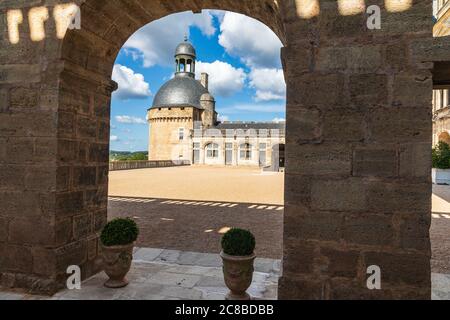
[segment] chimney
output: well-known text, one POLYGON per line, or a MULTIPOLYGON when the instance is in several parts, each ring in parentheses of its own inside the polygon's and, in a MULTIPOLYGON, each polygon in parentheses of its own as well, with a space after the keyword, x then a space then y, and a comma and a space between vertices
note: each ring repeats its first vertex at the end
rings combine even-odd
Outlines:
POLYGON ((201 79, 200 81, 202 85, 207 89, 205 90, 209 90, 208 85, 209 87, 208 81, 209 83, 209 75, 206 73, 201 73, 201 79))

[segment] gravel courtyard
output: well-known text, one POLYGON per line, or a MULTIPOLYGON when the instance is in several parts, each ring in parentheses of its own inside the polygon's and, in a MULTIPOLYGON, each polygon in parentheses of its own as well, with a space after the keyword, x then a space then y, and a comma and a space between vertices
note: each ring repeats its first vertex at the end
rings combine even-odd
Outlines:
POLYGON ((204 201, 224 201, 242 203, 256 203, 280 205, 284 205, 284 174, 268 172, 262 173, 260 169, 246 168, 191 166, 193 167, 182 167, 162 168, 122 171, 114 171, 110 173, 110 183, 109 196, 118 196, 142 197, 204 201))
POLYGON ((137 244, 142 247, 159 248, 210 253, 220 253, 220 238, 231 226, 249 229, 254 233, 257 240, 257 251, 260 257, 276 259, 280 259, 282 254, 282 237, 284 177, 282 173, 262 173, 259 169, 195 167, 179 167, 175 168, 150 169, 127 171, 115 171, 110 173, 110 190, 109 213, 110 217, 131 216, 135 218, 142 230, 137 244))
MULTIPOLYGON (((262 173, 259 169, 202 167, 181 167, 175 168, 148 169, 125 171, 115 171, 110 173, 110 190, 109 217, 126 216, 136 217, 142 232, 137 245, 142 247, 159 248, 198 252, 217 253, 220 249, 220 239, 223 233, 231 227, 247 228, 253 231, 257 239, 257 250, 260 256, 265 258, 280 259, 282 252, 282 236, 284 177, 283 173, 262 173)), ((450 186, 433 186, 433 210, 431 232, 432 253, 432 272, 450 274, 450 186)))

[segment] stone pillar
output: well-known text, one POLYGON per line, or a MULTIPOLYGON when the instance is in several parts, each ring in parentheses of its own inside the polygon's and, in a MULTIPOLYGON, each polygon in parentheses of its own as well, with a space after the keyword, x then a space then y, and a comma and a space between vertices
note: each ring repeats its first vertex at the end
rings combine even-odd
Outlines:
POLYGON ((336 1, 320 1, 320 14, 310 19, 298 17, 294 1, 284 1, 284 7, 288 45, 282 52, 287 85, 287 157, 285 203, 283 275, 280 281, 279 299, 379 299, 430 298, 430 245, 429 238, 431 185, 430 181, 431 113, 432 82, 429 65, 416 62, 411 57, 411 41, 424 41, 431 37, 431 1, 417 1, 408 11, 395 13, 382 10, 382 30, 367 30, 365 14, 340 16, 336 1), (366 285, 367 267, 377 264, 381 269, 381 290, 369 290, 366 285))

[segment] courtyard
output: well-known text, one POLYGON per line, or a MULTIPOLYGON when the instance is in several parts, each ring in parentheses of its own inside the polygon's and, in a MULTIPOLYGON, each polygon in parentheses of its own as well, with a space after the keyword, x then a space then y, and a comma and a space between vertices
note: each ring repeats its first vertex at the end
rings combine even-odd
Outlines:
MULTIPOLYGON (((222 234, 232 227, 248 228, 255 234, 257 241, 257 253, 259 257, 281 259, 282 253, 282 237, 284 178, 284 173, 263 172, 257 168, 238 168, 193 166, 185 167, 116 171, 110 173, 110 183, 108 212, 109 218, 125 216, 135 218, 141 229, 141 234, 137 245, 141 247, 212 253, 220 253, 220 239, 222 234)), ((432 249, 432 273, 450 274, 450 186, 433 186, 432 200, 432 223, 430 234, 432 249)))
MULTIPOLYGON (((126 288, 115 290, 103 288, 103 283, 107 278, 103 272, 85 281, 81 290, 64 290, 51 299, 223 299, 227 291, 223 279, 219 254, 221 236, 232 226, 251 230, 256 235, 257 243, 254 281, 249 291, 254 299, 276 299, 282 252, 282 238, 284 174, 263 172, 259 169, 249 168, 203 167, 194 166, 120 171, 110 172, 108 218, 131 217, 137 222, 141 231, 135 248, 133 265, 129 275, 130 285, 126 288)), ((431 230, 433 299, 450 299, 450 200, 450 186, 434 186, 432 201, 433 209, 431 230)), ((2 292, 0 299, 46 299, 46 297, 26 295, 20 292, 2 292)))
POLYGON ((220 238, 229 228, 236 227, 252 230, 257 240, 257 255, 267 258, 280 259, 282 251, 282 239, 284 174, 280 173, 263 172, 259 169, 212 167, 177 167, 171 168, 148 169, 110 172, 109 217, 131 217, 137 221, 141 230, 137 245, 141 247, 160 248, 187 251, 214 253, 220 252, 220 238))

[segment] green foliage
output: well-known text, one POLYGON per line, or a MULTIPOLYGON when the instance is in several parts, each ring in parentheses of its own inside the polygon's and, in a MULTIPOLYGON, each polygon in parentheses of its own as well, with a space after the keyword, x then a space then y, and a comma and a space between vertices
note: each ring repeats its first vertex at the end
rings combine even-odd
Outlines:
POLYGON ((143 151, 141 152, 127 152, 115 151, 111 151, 110 154, 110 161, 144 161, 148 160, 148 152, 143 151))
POLYGON ((233 256, 247 256, 253 254, 255 247, 255 238, 253 234, 249 231, 237 228, 233 228, 226 233, 223 237, 221 242, 224 253, 233 256))
POLYGON ((135 161, 143 161, 148 160, 148 155, 145 153, 141 152, 137 152, 137 153, 132 154, 130 158, 130 160, 135 161))
POLYGON ((106 224, 102 231, 101 236, 101 241, 103 245, 108 246, 125 245, 133 243, 137 238, 139 234, 139 230, 136 223, 132 219, 128 218, 116 218, 106 224))
POLYGON ((442 169, 450 169, 450 147, 447 143, 440 141, 436 147, 432 149, 432 162, 433 168, 442 169))

